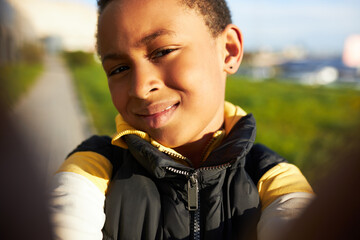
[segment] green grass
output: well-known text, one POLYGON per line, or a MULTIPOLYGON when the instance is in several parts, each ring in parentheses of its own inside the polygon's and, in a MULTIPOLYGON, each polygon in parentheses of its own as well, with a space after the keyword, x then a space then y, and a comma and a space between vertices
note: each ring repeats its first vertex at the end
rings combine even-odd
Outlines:
POLYGON ((0 84, 2 88, 6 90, 6 96, 2 96, 6 104, 11 106, 15 104, 22 95, 25 94, 34 83, 35 81, 43 71, 43 64, 41 63, 29 64, 31 63, 18 63, 16 64, 8 65, 0 67, 0 84))
POLYGON ((93 55, 86 54, 82 56, 79 52, 74 53, 65 53, 65 57, 74 79, 76 87, 79 93, 81 101, 87 111, 91 117, 95 128, 98 134, 110 135, 115 133, 115 122, 114 120, 117 112, 114 106, 113 106, 108 88, 106 76, 100 64, 96 63, 93 59, 93 55))
POLYGON ((253 113, 257 121, 257 141, 265 144, 301 168, 307 177, 312 181, 319 179, 325 175, 329 168, 333 165, 332 158, 334 151, 346 143, 346 137, 354 128, 359 127, 360 103, 360 92, 349 89, 339 89, 320 87, 311 87, 288 83, 271 81, 257 82, 253 82, 239 76, 228 79, 227 84, 226 99, 240 106, 249 113, 253 113))
MULTIPOLYGON (((333 164, 332 157, 335 150, 346 144, 347 136, 354 128, 359 128, 360 102, 360 92, 349 89, 340 89, 321 87, 312 87, 274 81, 254 82, 242 77, 235 76, 228 79, 227 84, 226 99, 240 106, 249 113, 253 113, 257 121, 257 141, 266 145, 297 165, 309 179, 313 183, 324 176, 333 164)), ((92 116, 95 126, 99 134, 113 134, 115 130, 114 118, 116 111, 112 104, 108 89, 106 77, 100 65, 93 62, 79 65, 72 63, 70 66, 83 103, 92 116)), ((76 54, 76 59, 80 58, 76 54)))

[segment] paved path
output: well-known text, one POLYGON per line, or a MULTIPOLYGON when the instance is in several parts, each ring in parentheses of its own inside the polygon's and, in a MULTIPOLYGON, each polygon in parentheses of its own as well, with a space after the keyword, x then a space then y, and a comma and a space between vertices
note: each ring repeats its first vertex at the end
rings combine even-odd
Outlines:
POLYGON ((29 93, 25 95, 14 109, 15 122, 19 123, 18 127, 29 144, 39 155, 39 161, 35 164, 39 167, 40 173, 44 174, 46 183, 49 178, 58 168, 68 153, 72 150, 82 141, 92 134, 87 119, 80 106, 74 91, 74 87, 69 73, 61 59, 55 56, 47 56, 45 62, 45 70, 33 87, 29 93))

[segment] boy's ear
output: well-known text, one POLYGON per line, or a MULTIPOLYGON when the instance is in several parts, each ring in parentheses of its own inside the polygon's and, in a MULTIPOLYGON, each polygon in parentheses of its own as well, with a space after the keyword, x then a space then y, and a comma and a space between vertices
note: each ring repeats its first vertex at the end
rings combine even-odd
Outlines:
POLYGON ((225 52, 224 67, 224 71, 228 73, 229 74, 235 74, 238 69, 240 65, 243 55, 243 44, 242 35, 240 30, 236 25, 230 24, 225 28, 223 32, 223 36, 225 41, 225 52))

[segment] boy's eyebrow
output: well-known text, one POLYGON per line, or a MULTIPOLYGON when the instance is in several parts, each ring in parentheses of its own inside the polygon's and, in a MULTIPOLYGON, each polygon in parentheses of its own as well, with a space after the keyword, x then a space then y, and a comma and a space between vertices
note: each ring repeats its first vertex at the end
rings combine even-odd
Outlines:
POLYGON ((106 61, 104 60, 113 59, 113 60, 118 59, 125 58, 125 55, 120 54, 116 53, 108 53, 110 54, 106 54, 101 60, 102 64, 103 63, 106 61))
MULTIPOLYGON (((160 36, 167 35, 175 35, 175 32, 170 30, 165 29, 161 29, 159 30, 147 35, 141 39, 137 42, 136 41, 135 47, 138 47, 146 45, 160 36)), ((115 53, 109 53, 111 54, 107 54, 102 58, 102 62, 103 64, 105 60, 110 59, 118 59, 124 57, 123 55, 115 53)))
POLYGON ((158 37, 164 35, 175 35, 175 32, 167 29, 161 29, 147 35, 135 44, 136 48, 137 47, 141 46, 146 45, 157 38, 158 37))

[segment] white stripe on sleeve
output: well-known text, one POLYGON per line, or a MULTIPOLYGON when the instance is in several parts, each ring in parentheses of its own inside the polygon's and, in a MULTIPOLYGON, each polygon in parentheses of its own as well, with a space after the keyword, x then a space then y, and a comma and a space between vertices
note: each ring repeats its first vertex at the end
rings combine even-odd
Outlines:
POLYGON ((300 192, 294 192, 296 193, 291 193, 281 196, 276 199, 268 206, 262 211, 261 217, 257 227, 258 240, 275 240, 279 239, 279 236, 283 235, 287 230, 292 222, 301 215, 301 214, 311 202, 315 195, 310 193, 300 192))
POLYGON ((51 197, 50 206, 51 216, 55 237, 55 239, 78 240, 91 240, 102 239, 102 229, 105 221, 104 206, 105 197, 93 183, 85 177, 75 173, 69 172, 61 172, 54 175, 51 190, 51 197))

